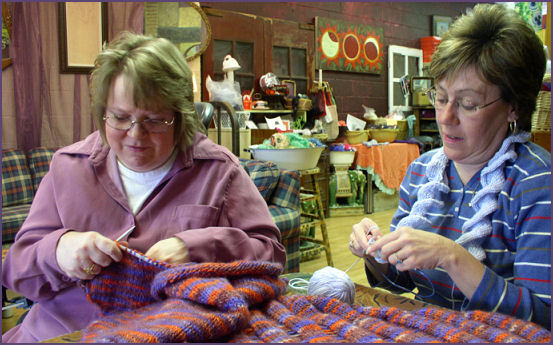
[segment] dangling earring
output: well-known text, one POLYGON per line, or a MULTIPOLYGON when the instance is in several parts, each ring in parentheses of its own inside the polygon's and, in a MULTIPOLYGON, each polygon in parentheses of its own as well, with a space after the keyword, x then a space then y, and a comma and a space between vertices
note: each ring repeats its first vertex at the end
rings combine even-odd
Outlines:
POLYGON ((510 122, 509 123, 509 128, 511 133, 515 133, 517 129, 517 124, 515 119, 514 121, 510 122))

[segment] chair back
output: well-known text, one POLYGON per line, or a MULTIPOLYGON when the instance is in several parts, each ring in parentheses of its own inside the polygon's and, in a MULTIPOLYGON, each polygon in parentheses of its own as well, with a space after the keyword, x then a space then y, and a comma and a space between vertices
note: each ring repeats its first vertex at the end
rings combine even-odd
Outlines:
POLYGON ((194 102, 194 105, 198 114, 199 118, 207 131, 212 120, 214 111, 214 107, 211 103, 207 102, 194 102))

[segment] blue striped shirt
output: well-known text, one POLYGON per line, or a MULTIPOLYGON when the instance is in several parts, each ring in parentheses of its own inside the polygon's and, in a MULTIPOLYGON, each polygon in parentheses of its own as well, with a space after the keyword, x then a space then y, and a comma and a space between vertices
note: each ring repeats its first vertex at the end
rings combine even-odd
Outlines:
MULTIPOLYGON (((465 298, 444 269, 422 270, 435 287, 435 295, 424 300, 429 303, 457 310, 482 310, 498 312, 538 323, 550 329, 551 269, 551 157, 549 152, 532 143, 514 144, 518 157, 515 162, 507 161, 505 168, 505 184, 498 196, 498 209, 492 214, 492 234, 481 243, 487 258, 482 262, 486 267, 484 276, 471 299, 465 298)), ((465 186, 450 160, 445 171, 449 180, 450 194, 437 196, 444 202, 444 207, 429 209, 427 217, 432 225, 424 230, 439 234, 454 241, 461 236, 463 223, 474 215, 474 209, 469 206, 475 193, 482 188, 480 181, 480 173, 475 174, 465 186)), ((433 150, 424 154, 411 164, 400 187, 398 208, 392 220, 391 231, 394 231, 399 220, 409 214, 411 206, 415 203, 418 189, 428 181, 425 175, 428 162, 437 151, 433 150)), ((418 288, 419 295, 429 295, 432 291, 431 283, 418 271, 399 272, 390 264, 389 278, 396 283, 410 289, 418 288)), ((377 282, 366 269, 370 284, 398 292, 404 292, 385 282, 377 282)))

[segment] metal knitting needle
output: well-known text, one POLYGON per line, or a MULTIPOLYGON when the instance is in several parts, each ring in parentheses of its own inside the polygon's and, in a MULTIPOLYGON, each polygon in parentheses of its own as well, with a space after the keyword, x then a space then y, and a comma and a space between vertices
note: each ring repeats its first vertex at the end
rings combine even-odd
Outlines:
POLYGON ((344 272, 346 273, 362 258, 360 257, 344 272))
POLYGON ((136 228, 135 227, 134 225, 126 231, 120 236, 116 239, 116 241, 120 241, 121 240, 136 228))

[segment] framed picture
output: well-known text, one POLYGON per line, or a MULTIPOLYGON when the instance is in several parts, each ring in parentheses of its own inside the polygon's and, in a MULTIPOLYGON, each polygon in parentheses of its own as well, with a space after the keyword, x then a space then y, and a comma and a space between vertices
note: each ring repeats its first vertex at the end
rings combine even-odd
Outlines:
POLYGON ((416 92, 420 92, 425 91, 429 89, 433 86, 433 78, 431 77, 421 77, 417 76, 411 78, 410 86, 411 92, 415 93, 416 92))
POLYGON ((434 15, 433 17, 432 15, 433 23, 433 36, 436 36, 441 37, 449 28, 450 23, 451 25, 452 18, 450 17, 440 16, 434 15))
POLYGON ((93 2, 63 2, 58 4, 59 34, 60 73, 87 74, 92 70, 96 56, 101 51, 103 42, 107 40, 108 35, 107 12, 107 3, 93 2))
POLYGON ((296 95, 296 85, 295 81, 289 80, 282 80, 282 85, 286 85, 287 89, 286 98, 294 98, 296 95))
POLYGON ((324 70, 351 72, 361 73, 380 74, 383 68, 384 52, 384 36, 383 29, 369 26, 320 17, 315 17, 315 23, 316 51, 315 58, 316 68, 324 70))

